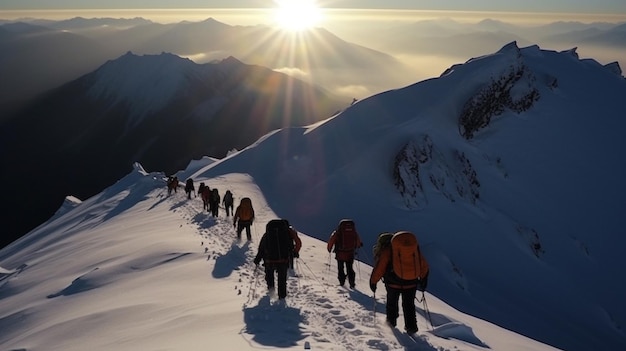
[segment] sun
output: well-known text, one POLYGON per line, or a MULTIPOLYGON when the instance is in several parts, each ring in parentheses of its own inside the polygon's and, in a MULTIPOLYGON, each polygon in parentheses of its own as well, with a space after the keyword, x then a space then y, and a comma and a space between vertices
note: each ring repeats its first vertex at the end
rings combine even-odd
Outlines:
POLYGON ((293 31, 299 31, 311 28, 317 25, 321 20, 321 13, 320 9, 316 4, 315 0, 275 0, 278 7, 275 10, 274 18, 278 26, 286 30, 293 31))

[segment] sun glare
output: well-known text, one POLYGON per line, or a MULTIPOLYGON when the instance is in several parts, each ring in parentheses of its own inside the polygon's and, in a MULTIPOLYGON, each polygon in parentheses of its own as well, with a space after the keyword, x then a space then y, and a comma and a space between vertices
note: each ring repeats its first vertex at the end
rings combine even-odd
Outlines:
POLYGON ((321 13, 320 9, 316 4, 314 0, 276 0, 277 7, 275 10, 275 20, 278 26, 286 30, 295 31, 305 30, 313 27, 319 23, 321 19, 321 13))

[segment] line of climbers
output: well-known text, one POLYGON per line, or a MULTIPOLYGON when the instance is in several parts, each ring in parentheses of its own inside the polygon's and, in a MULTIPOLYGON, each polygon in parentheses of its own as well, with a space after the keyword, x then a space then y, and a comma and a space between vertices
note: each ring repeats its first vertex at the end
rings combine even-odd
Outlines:
MULTIPOLYGON (((222 199, 217 188, 212 189, 202 181, 200 184, 196 195, 193 179, 190 178, 186 181, 184 189, 187 195, 187 199, 192 199, 192 194, 196 196, 200 196, 203 202, 203 210, 207 210, 214 217, 218 217, 220 201, 222 201, 222 204, 226 212, 227 217, 236 213, 233 211, 234 205, 234 198, 231 191, 227 190, 222 199)), ((168 195, 171 195, 172 191, 176 192, 179 185, 178 176, 169 176, 167 181, 168 195)), ((243 197, 242 202, 247 201, 243 197)), ((250 222, 252 219, 248 219, 250 222)))
MULTIPOLYGON (((387 295, 386 308, 386 323, 392 327, 396 326, 399 315, 399 300, 401 296, 405 330, 410 334, 418 331, 416 316, 415 300, 417 291, 425 291, 428 283, 429 265, 421 253, 416 236, 409 231, 399 231, 395 233, 387 232, 379 234, 377 241, 373 248, 374 265, 370 278, 370 288, 375 296, 378 281, 382 280, 385 286, 387 295)), ((286 219, 272 219, 266 225, 265 232, 262 236, 254 262, 257 267, 263 261, 266 282, 269 292, 275 291, 277 284, 278 298, 283 301, 287 294, 287 275, 289 268, 293 269, 293 259, 299 257, 302 243, 295 230, 286 219)), ((356 275, 353 267, 357 251, 363 244, 352 219, 342 219, 335 230, 331 234, 327 244, 328 253, 334 252, 337 266, 339 284, 343 287, 347 279, 351 289, 355 288, 356 275)), ((233 224, 236 229, 237 239, 241 239, 241 234, 245 228, 248 241, 252 240, 251 229, 255 216, 251 200, 247 197, 242 198, 238 207, 233 211, 233 195, 228 189, 224 196, 223 203, 227 216, 233 213, 233 224)), ((218 216, 220 197, 218 190, 201 182, 197 193, 202 197, 203 205, 214 217, 218 216)), ((168 178, 168 195, 178 187, 178 178, 174 176, 168 178)), ((195 190, 192 179, 188 179, 184 189, 189 199, 195 190)))
MULTIPOLYGON (((212 189, 202 181, 198 189, 197 195, 200 196, 203 202, 203 210, 207 210, 214 217, 218 217, 220 201, 221 200, 227 216, 233 215, 233 225, 237 231, 237 238, 241 240, 241 233, 245 228, 247 240, 251 240, 251 229, 255 216, 253 206, 250 198, 246 197, 242 198, 236 210, 234 208, 234 198, 231 191, 227 190, 222 200, 217 188, 212 189)), ((185 187, 185 191, 188 199, 191 199, 193 193, 195 196, 195 188, 193 179, 189 178, 186 182, 185 187)), ((168 178, 168 194, 171 194, 172 188, 175 192, 178 185, 178 179, 175 175, 168 178)))
MULTIPOLYGON (((370 278, 370 288, 375 295, 378 281, 382 279, 387 292, 386 313, 386 323, 392 327, 396 327, 399 314, 399 299, 402 298, 402 306, 405 330, 411 334, 418 331, 415 305, 416 291, 426 291, 429 272, 429 265, 420 250, 416 235, 407 231, 399 231, 395 233, 381 233, 373 249, 374 265, 370 278)), ((287 274, 289 267, 293 268, 293 259, 298 258, 302 243, 293 227, 284 219, 274 219, 267 223, 265 232, 262 236, 254 262, 257 267, 263 259, 265 270, 265 279, 270 292, 275 289, 274 273, 277 273, 278 299, 284 299, 287 294, 287 274)), ((344 218, 332 233, 327 243, 328 252, 334 251, 337 263, 339 284, 343 286, 347 278, 351 289, 355 289, 355 273, 353 265, 357 250, 363 245, 353 220, 344 218)))

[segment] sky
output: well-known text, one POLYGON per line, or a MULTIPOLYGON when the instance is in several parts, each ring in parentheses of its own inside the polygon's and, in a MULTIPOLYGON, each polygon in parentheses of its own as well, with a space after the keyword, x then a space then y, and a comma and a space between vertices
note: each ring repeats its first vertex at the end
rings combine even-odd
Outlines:
POLYGON ((553 350, 552 344, 568 351, 624 349, 625 304, 623 215, 626 170, 618 160, 622 159, 626 84, 621 76, 594 61, 579 58, 573 53, 509 46, 453 67, 441 77, 363 99, 335 116, 313 125, 277 130, 221 160, 205 159, 194 161, 177 177, 207 184, 223 193, 230 188, 236 200, 251 196, 256 214, 252 243, 237 242, 230 217, 209 218, 198 198, 187 199, 181 191, 168 196, 162 172, 147 173, 140 167, 98 195, 83 201, 73 199, 51 220, 0 251, 0 349, 91 350, 182 349, 299 349, 332 350, 553 350), (418 303, 420 338, 416 341, 383 326, 385 295, 380 282, 375 297, 366 286, 372 263, 371 249, 379 232, 403 230, 415 232, 431 269, 426 304, 418 303), (273 218, 287 218, 300 233, 304 248, 289 283, 286 305, 266 293, 261 275, 251 263, 265 223, 273 218), (337 286, 334 263, 325 248, 325 241, 342 218, 353 218, 365 245, 359 256, 357 287, 353 292, 337 286), (469 141, 460 135, 459 113, 473 111, 498 111, 491 94, 504 94, 516 102, 495 115, 469 141), (511 111, 535 90, 539 96, 526 111, 511 111), (502 92, 495 82, 508 82, 502 92))
MULTIPOLYGON (((318 6, 326 8, 381 9, 447 10, 478 11, 550 12, 613 13, 617 12, 626 13, 626 2, 619 0, 599 0, 591 2, 582 0, 548 0, 504 1, 476 0, 471 2, 462 0, 440 0, 436 1, 396 0, 381 1, 377 0, 317 0, 318 6)), ((119 0, 97 1, 63 0, 54 1, 46 0, 5 0, 0 5, 1 9, 48 9, 109 8, 211 8, 261 8, 274 7, 276 1, 266 0, 215 0, 211 1, 195 0, 182 0, 175 3, 165 0, 139 0, 123 1, 119 0)))
POLYGON ((589 19, 626 20, 626 2, 619 0, 600 0, 591 2, 580 0, 540 0, 518 1, 492 1, 484 0, 474 1, 454 0, 432 1, 398 0, 381 1, 375 0, 236 0, 209 1, 191 0, 173 2, 165 0, 157 0, 145 1, 141 0, 123 1, 119 0, 101 1, 62 0, 58 1, 40 0, 5 0, 0 3, 0 18, 16 18, 16 16, 29 15, 40 17, 59 11, 64 14, 87 16, 99 12, 89 12, 97 9, 116 10, 116 12, 100 12, 101 14, 121 13, 134 8, 136 14, 137 9, 202 10, 224 11, 229 10, 272 9, 292 3, 309 4, 320 8, 328 21, 334 18, 340 20, 346 16, 386 16, 401 17, 409 15, 430 15, 443 16, 439 13, 447 13, 453 16, 480 16, 485 17, 485 13, 492 13, 487 17, 493 17, 499 13, 510 13, 533 14, 555 19, 589 19))

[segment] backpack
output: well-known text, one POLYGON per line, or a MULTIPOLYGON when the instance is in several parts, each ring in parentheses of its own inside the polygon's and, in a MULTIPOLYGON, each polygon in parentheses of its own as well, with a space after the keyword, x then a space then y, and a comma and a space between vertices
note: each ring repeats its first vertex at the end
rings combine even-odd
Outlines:
POLYGON ((266 231, 264 237, 264 248, 265 252, 264 259, 267 262, 288 262, 293 253, 294 248, 293 241, 289 232, 289 227, 287 221, 280 219, 273 219, 268 222, 266 226, 266 231))
POLYGON ((205 185, 202 189, 201 192, 202 197, 203 201, 209 201, 210 195, 211 195, 211 191, 210 187, 205 185))
POLYGON ((253 219, 254 215, 254 213, 252 205, 250 198, 246 197, 242 198, 239 206, 237 210, 239 214, 239 219, 245 221, 249 221, 253 219))
POLYGON ((354 221, 349 219, 344 219, 340 221, 337 231, 337 238, 335 242, 336 251, 354 251, 357 247, 357 233, 354 221))
POLYGON ((215 203, 219 203, 220 199, 219 193, 217 188, 213 188, 211 191, 210 200, 215 203))
POLYGON ((227 190, 224 196, 224 203, 229 205, 233 203, 233 198, 232 194, 230 190, 227 190))
POLYGON ((374 245, 373 248, 373 252, 374 262, 377 262, 380 256, 381 251, 386 248, 389 247, 392 236, 395 234, 387 232, 386 232, 379 234, 377 241, 374 245))
POLYGON ((425 278, 428 273, 428 264, 422 256, 418 244, 417 239, 413 233, 406 231, 401 231, 394 234, 390 241, 392 257, 391 260, 392 271, 396 277, 403 281, 416 281, 425 278))

